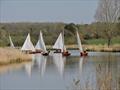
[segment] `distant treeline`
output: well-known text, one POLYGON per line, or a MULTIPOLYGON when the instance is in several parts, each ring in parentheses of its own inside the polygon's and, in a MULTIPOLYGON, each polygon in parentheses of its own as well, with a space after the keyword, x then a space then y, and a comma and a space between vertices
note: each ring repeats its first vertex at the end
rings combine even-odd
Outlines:
MULTIPOLYGON (((99 39, 104 38, 102 39, 107 39, 106 36, 104 25, 103 23, 99 23, 85 24, 80 24, 68 23, 70 24, 62 23, 0 23, 0 46, 9 46, 9 40, 8 36, 10 35, 12 39, 14 44, 17 46, 22 46, 23 43, 28 33, 30 33, 33 44, 35 45, 38 39, 39 35, 39 33, 40 29, 43 33, 43 36, 44 40, 47 45, 53 45, 57 38, 60 32, 62 32, 64 29, 65 35, 65 44, 76 44, 76 30, 78 30, 83 44, 89 44, 85 41, 93 39, 99 39)), ((113 30, 109 32, 108 30, 108 34, 113 32, 112 37, 116 37, 120 36, 120 24, 118 23, 117 23, 113 30)))

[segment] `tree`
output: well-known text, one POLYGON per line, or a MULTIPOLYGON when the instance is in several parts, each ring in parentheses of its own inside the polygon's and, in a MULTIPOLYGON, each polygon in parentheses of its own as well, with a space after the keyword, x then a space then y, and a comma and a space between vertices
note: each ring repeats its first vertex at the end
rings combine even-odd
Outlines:
POLYGON ((98 4, 98 6, 95 16, 96 21, 103 25, 104 27, 104 35, 107 39, 108 43, 107 41, 108 47, 109 47, 111 43, 111 39, 112 39, 116 32, 114 29, 116 28, 116 24, 118 23, 118 19, 120 16, 120 0, 100 0, 98 4))
POLYGON ((65 25, 64 29, 65 27, 65 29, 70 31, 72 34, 76 34, 75 33, 77 29, 77 27, 74 23, 70 23, 70 24, 65 25))

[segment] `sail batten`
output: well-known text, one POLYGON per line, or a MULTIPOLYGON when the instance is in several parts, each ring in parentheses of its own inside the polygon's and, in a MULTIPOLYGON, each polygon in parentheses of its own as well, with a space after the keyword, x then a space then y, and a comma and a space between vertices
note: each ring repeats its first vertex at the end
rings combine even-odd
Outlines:
POLYGON ((80 38, 78 31, 76 32, 77 36, 77 41, 80 52, 83 52, 83 50, 80 38))
POLYGON ((21 49, 23 51, 35 51, 35 49, 32 43, 30 38, 30 34, 29 33, 21 49))

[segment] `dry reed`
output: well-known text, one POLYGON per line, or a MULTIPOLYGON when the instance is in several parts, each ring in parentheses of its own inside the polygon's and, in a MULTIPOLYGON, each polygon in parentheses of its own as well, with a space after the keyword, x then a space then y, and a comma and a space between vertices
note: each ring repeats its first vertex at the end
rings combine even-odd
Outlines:
POLYGON ((23 61, 28 61, 32 59, 32 56, 27 54, 24 54, 17 49, 7 48, 0 48, 0 65, 4 65, 14 63, 19 63, 23 61))

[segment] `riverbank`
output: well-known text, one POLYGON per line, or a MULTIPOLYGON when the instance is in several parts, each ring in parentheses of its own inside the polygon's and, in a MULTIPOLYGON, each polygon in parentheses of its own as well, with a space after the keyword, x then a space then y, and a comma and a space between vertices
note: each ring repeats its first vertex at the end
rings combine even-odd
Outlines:
POLYGON ((0 48, 0 66, 5 65, 16 63, 19 63, 27 61, 31 61, 32 59, 32 55, 24 54, 17 49, 7 48, 0 48))
MULTIPOLYGON (((104 52, 120 52, 120 44, 116 44, 112 45, 109 47, 105 44, 105 45, 100 44, 98 45, 82 45, 84 50, 91 51, 104 52)), ((78 50, 78 46, 76 45, 66 45, 66 48, 70 50, 78 50)), ((52 46, 48 45, 47 46, 48 49, 52 49, 52 46)))

